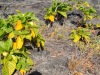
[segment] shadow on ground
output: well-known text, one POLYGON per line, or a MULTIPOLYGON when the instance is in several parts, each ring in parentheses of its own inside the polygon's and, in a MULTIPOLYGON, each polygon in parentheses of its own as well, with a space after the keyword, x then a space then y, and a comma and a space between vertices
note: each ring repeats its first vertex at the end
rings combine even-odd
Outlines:
POLYGON ((43 75, 41 73, 37 71, 33 71, 33 72, 28 75, 43 75))

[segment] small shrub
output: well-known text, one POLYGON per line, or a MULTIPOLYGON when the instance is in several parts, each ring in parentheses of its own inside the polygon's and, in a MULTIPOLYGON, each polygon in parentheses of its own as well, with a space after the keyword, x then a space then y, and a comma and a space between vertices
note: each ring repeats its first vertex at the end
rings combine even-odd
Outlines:
POLYGON ((0 53, 3 66, 2 71, 2 75, 11 75, 13 74, 15 70, 19 70, 22 75, 26 73, 26 71, 30 69, 33 64, 34 64, 31 58, 28 56, 30 53, 24 45, 25 41, 26 43, 25 39, 29 40, 31 44, 34 40, 34 43, 37 49, 38 48, 42 48, 42 49, 44 48, 44 44, 45 42, 42 36, 39 32, 38 30, 39 26, 38 25, 38 20, 34 14, 30 12, 24 13, 24 14, 19 11, 18 12, 17 10, 18 14, 10 16, 6 19, 0 19, 0 50, 1 48, 0 53))
POLYGON ((78 27, 76 30, 72 30, 72 32, 70 36, 70 38, 74 40, 75 43, 81 40, 81 41, 86 42, 90 42, 90 36, 89 38, 90 33, 87 28, 78 27))
MULTIPOLYGON (((88 21, 90 21, 94 18, 97 17, 96 11, 92 6, 91 7, 87 1, 83 1, 79 0, 81 1, 73 0, 71 1, 74 1, 73 5, 73 9, 71 10, 80 10, 83 14, 84 15, 83 19, 78 27, 80 28, 75 29, 77 30, 72 30, 72 34, 70 36, 72 40, 73 38, 74 42, 82 41, 86 43, 86 42, 90 42, 90 36, 89 38, 90 33, 88 29, 91 28, 89 29, 94 29, 94 27, 92 23, 90 24, 88 24, 88 21), (80 27, 80 26, 81 26, 82 27, 80 27), (84 28, 83 29, 83 27, 84 27, 84 28)), ((98 23, 97 27, 99 25, 98 23)))
POLYGON ((71 10, 71 5, 70 4, 66 2, 62 2, 59 0, 53 0, 52 3, 51 7, 47 9, 45 9, 46 11, 46 15, 45 13, 44 19, 45 19, 47 24, 50 23, 52 27, 52 23, 56 20, 59 21, 60 24, 63 25, 64 19, 65 18, 67 18, 67 16, 66 12, 69 10, 71 10))
POLYGON ((84 14, 83 21, 84 24, 79 25, 81 26, 85 25, 86 28, 87 26, 86 25, 90 26, 94 24, 87 24, 87 22, 92 20, 92 19, 97 17, 98 16, 97 13, 96 9, 94 9, 94 7, 90 5, 87 1, 85 1, 79 0, 81 1, 74 0, 75 3, 73 7, 73 10, 79 10, 84 14))

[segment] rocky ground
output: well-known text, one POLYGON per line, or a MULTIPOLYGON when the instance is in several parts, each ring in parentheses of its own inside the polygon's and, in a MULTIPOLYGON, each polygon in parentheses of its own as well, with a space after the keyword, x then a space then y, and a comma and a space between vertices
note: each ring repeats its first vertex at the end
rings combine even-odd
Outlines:
MULTIPOLYGON (((83 73, 85 75, 100 75, 100 54, 94 54, 92 58, 83 63, 90 63, 85 65, 84 65, 75 69, 73 69, 72 70, 71 65, 67 64, 70 62, 68 61, 72 62, 72 66, 75 61, 76 64, 80 64, 77 62, 79 58, 79 60, 84 61, 84 59, 86 56, 87 55, 88 57, 88 51, 83 51, 79 50, 73 42, 69 39, 69 35, 71 31, 75 26, 70 23, 67 19, 63 26, 58 25, 58 23, 54 23, 54 26, 51 28, 45 25, 43 18, 45 13, 44 8, 50 7, 52 0, 0 0, 0 17, 4 16, 6 17, 11 14, 15 14, 17 12, 14 10, 19 10, 23 12, 34 12, 36 15, 40 20, 41 27, 40 31, 44 37, 46 42, 45 50, 41 52, 37 52, 36 50, 30 50, 31 53, 33 53, 29 56, 34 60, 34 64, 35 63, 31 71, 26 74, 27 75, 74 75, 72 74, 78 75, 78 74, 74 74, 78 72, 76 71, 83 73), (86 65, 90 66, 88 68, 82 69, 82 67, 88 66, 86 65), (75 60, 71 59, 74 57, 75 57, 75 60), (5 9, 6 7, 6 11, 5 9)), ((99 15, 100 13, 100 5, 99 7, 100 2, 99 0, 95 0, 95 2, 92 0, 88 0, 90 4, 94 5, 95 4, 96 4, 95 8, 97 9, 98 13, 99 15), (98 6, 97 4, 98 2, 98 6)), ((100 23, 100 19, 95 19, 91 22, 95 23, 93 24, 100 23)), ((100 45, 100 37, 97 38, 99 39, 97 39, 100 45)), ((0 70, 0 75, 2 75, 1 72, 0 70)), ((65 1, 67 0, 63 0, 61 1, 65 1)), ((80 73, 79 75, 82 75, 80 73)), ((0 68, 1 70, 1 66, 0 68)))

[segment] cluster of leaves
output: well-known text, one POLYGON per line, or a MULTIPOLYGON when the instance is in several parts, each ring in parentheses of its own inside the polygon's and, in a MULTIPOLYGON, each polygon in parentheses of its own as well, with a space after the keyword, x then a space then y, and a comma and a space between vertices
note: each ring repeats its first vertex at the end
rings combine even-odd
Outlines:
MULTIPOLYGON (((52 23, 56 20, 58 20, 61 25, 62 24, 64 23, 60 23, 60 22, 64 22, 64 19, 62 18, 67 18, 67 11, 69 11, 80 10, 83 14, 84 17, 81 19, 83 19, 81 23, 78 24, 82 24, 78 26, 82 26, 82 25, 86 27, 88 27, 86 28, 81 28, 83 27, 79 28, 78 28, 74 30, 72 30, 72 34, 70 35, 72 40, 73 38, 75 43, 76 42, 78 42, 81 38, 82 41, 89 42, 89 38, 90 32, 88 30, 89 25, 90 26, 94 24, 88 24, 87 21, 89 21, 96 17, 97 17, 96 12, 96 11, 92 6, 91 7, 87 1, 77 0, 68 0, 67 2, 63 2, 59 0, 53 0, 52 3, 51 7, 47 9, 46 8, 46 13, 44 17, 44 18, 47 22, 48 25, 49 21, 52 27, 52 23), (84 25, 83 24, 84 22, 84 25)), ((99 26, 99 25, 100 24, 96 25, 99 26)))
POLYGON ((19 70, 22 75, 23 75, 27 72, 26 71, 30 69, 33 64, 33 63, 32 59, 28 56, 30 53, 24 45, 25 41, 26 43, 25 39, 29 40, 30 42, 33 41, 34 41, 35 45, 37 48, 41 48, 42 46, 42 50, 44 48, 44 44, 45 42, 42 36, 39 32, 38 30, 39 26, 36 24, 38 24, 38 20, 34 14, 30 12, 28 12, 24 14, 19 11, 16 11, 19 13, 15 15, 11 15, 6 19, 0 19, 0 53, 1 57, 0 57, 2 61, 1 60, 1 64, 3 64, 2 73, 2 75, 11 75, 16 71, 14 70, 19 70))
MULTIPOLYGON (((80 26, 82 26, 82 27, 80 27, 76 29, 72 30, 72 32, 70 36, 72 40, 73 38, 74 42, 77 42, 81 40, 82 41, 86 43, 86 42, 90 42, 90 37, 89 37, 91 34, 89 30, 89 28, 90 28, 94 29, 93 24, 88 24, 87 21, 91 21, 92 19, 97 17, 99 15, 96 14, 96 10, 90 5, 89 4, 87 1, 77 0, 70 0, 73 1, 74 4, 73 5, 72 10, 79 10, 84 14, 83 21, 80 26), (82 25, 86 26, 85 27, 84 29, 83 26, 82 25), (83 22, 84 24, 82 24, 83 22)), ((99 28, 100 24, 97 24, 96 27, 99 28)))
POLYGON ((73 10, 81 10, 84 15, 84 21, 91 20, 95 17, 96 17, 96 11, 92 6, 91 7, 87 1, 78 0, 74 0, 73 10))
POLYGON ((91 6, 89 5, 87 1, 77 0, 68 0, 67 2, 63 2, 59 0, 53 0, 52 3, 53 4, 49 7, 51 8, 45 9, 46 10, 46 14, 45 14, 44 18, 47 22, 45 23, 49 24, 48 23, 52 24, 55 20, 59 21, 60 24, 63 25, 64 19, 65 18, 67 18, 67 11, 71 10, 69 11, 80 10, 84 15, 84 22, 88 20, 91 20, 98 15, 96 15, 96 10, 91 6), (61 22, 63 23, 60 23, 61 22))
POLYGON ((55 20, 55 19, 59 21, 63 19, 63 18, 67 18, 67 16, 66 11, 71 10, 71 5, 67 2, 62 2, 59 0, 53 0, 52 3, 51 7, 47 9, 45 9, 46 11, 46 13, 44 17, 45 20, 49 20, 50 22, 54 22, 55 20))
POLYGON ((72 32, 70 36, 71 39, 75 39, 74 40, 75 43, 81 40, 82 41, 87 43, 90 42, 90 37, 89 39, 90 33, 87 28, 78 27, 76 30, 72 30, 72 32))

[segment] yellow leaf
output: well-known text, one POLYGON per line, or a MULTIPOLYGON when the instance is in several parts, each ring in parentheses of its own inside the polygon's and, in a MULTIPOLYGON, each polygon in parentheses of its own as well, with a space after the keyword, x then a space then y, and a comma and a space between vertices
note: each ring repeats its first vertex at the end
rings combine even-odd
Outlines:
POLYGON ((96 28, 97 26, 99 29, 100 25, 100 24, 96 24, 96 28))
POLYGON ((33 26, 33 25, 36 26, 36 23, 35 23, 31 21, 28 23, 33 26))
POLYGON ((80 40, 80 36, 79 36, 76 34, 74 38, 74 42, 78 42, 80 40))
POLYGON ((34 39, 36 35, 33 29, 31 29, 31 33, 33 37, 34 39))
POLYGON ((87 22, 85 25, 88 29, 89 26, 87 22))
POLYGON ((85 2, 84 4, 85 6, 89 7, 91 6, 87 3, 89 2, 85 2))
POLYGON ((55 36, 55 32, 51 32, 50 35, 51 39, 52 38, 55 36))
POLYGON ((33 26, 33 22, 31 21, 28 23, 33 26))
POLYGON ((9 32, 8 38, 14 38, 14 33, 12 31, 10 34, 9 32))
POLYGON ((92 20, 93 18, 93 16, 88 16, 89 20, 92 20))
POLYGON ((75 75, 83 75, 83 73, 79 72, 76 71, 74 74, 75 75))
POLYGON ((79 8, 79 6, 76 6, 77 11, 79 8))
POLYGON ((13 44, 13 48, 14 50, 17 49, 17 43, 15 41, 13 44))
POLYGON ((46 42, 42 41, 41 42, 42 47, 44 47, 45 43, 46 42))
POLYGON ((8 52, 3 52, 3 56, 5 56, 5 58, 8 54, 8 52))
POLYGON ((49 18, 50 21, 54 22, 54 15, 50 15, 49 18))
POLYGON ((26 39, 30 40, 31 42, 32 38, 31 34, 27 34, 29 35, 26 35, 26 39))
POLYGON ((15 55, 11 55, 12 57, 12 62, 13 60, 16 64, 17 62, 17 57, 15 55))
POLYGON ((16 40, 17 45, 17 49, 21 49, 23 45, 23 41, 21 37, 19 35, 16 40))
POLYGON ((16 26, 15 25, 15 30, 20 30, 24 27, 23 26, 21 22, 21 20, 18 20, 16 26))
POLYGON ((38 42, 36 43, 37 47, 40 47, 40 43, 38 42))
POLYGON ((16 10, 16 12, 21 13, 21 11, 20 10, 16 10))
POLYGON ((84 16, 84 21, 86 21, 86 16, 84 16))
POLYGON ((85 39, 89 44, 90 40, 89 36, 84 36, 85 39))
POLYGON ((21 75, 25 75, 26 71, 22 69, 20 71, 21 75))

